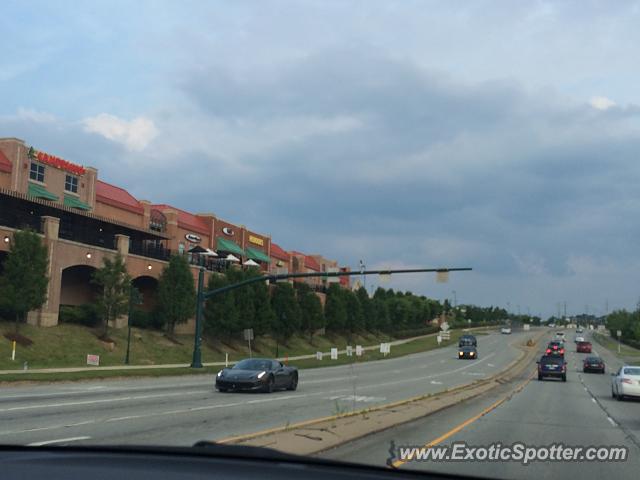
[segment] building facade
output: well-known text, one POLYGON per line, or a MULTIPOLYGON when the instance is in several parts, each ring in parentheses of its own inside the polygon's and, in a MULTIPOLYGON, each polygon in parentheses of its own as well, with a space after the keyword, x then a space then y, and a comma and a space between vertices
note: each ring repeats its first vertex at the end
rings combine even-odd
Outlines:
MULTIPOLYGON (((195 280, 199 269, 203 267, 207 276, 222 273, 230 268, 257 267, 265 273, 278 273, 328 271, 322 268, 337 268, 337 264, 318 255, 311 256, 295 252, 288 252, 272 242, 270 235, 257 232, 207 213, 195 214, 170 205, 137 199, 123 188, 98 179, 98 169, 71 162, 35 148, 16 138, 0 138, 0 272, 15 231, 28 228, 40 233, 49 253, 49 285, 45 305, 38 311, 28 313, 28 323, 42 326, 54 326, 58 324, 60 306, 90 303, 97 294, 90 280, 94 271, 102 266, 103 259, 121 253, 134 284, 143 294, 143 309, 153 309, 157 281, 171 254, 181 254, 188 257, 195 280)), ((320 292, 324 279, 305 279, 320 292)), ((126 325, 125 317, 114 326, 126 325)))

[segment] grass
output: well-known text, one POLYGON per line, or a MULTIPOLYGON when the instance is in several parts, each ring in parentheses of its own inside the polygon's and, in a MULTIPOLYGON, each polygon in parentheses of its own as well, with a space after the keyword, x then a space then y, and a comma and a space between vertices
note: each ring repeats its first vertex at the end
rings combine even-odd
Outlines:
POLYGON ((620 354, 618 354, 618 341, 610 337, 604 336, 600 334, 594 333, 593 337, 598 343, 609 350, 617 356, 622 357, 629 357, 637 359, 640 355, 640 350, 634 348, 627 345, 623 343, 620 343, 620 354))

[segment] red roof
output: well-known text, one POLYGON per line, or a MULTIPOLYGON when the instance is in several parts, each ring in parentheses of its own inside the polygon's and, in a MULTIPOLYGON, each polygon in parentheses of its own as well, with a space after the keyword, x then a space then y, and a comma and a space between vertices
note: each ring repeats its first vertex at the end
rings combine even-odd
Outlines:
POLYGON ((12 164, 11 162, 1 150, 0 151, 0 172, 2 172, 11 173, 12 169, 12 164))
POLYGON ((305 267, 320 272, 321 268, 319 264, 313 257, 309 256, 305 256, 305 260, 304 265, 305 267))
POLYGON ((271 244, 271 248, 270 253, 271 257, 286 261, 290 261, 290 255, 283 249, 278 245, 272 242, 271 244))
POLYGON ((144 210, 141 204, 127 191, 121 188, 99 180, 96 181, 96 200, 103 203, 134 212, 134 213, 143 214, 144 210))
POLYGON ((178 226, 206 235, 210 236, 211 232, 205 221, 199 217, 188 212, 166 204, 161 204, 159 205, 153 205, 153 208, 160 210, 169 209, 175 210, 178 214, 178 226))

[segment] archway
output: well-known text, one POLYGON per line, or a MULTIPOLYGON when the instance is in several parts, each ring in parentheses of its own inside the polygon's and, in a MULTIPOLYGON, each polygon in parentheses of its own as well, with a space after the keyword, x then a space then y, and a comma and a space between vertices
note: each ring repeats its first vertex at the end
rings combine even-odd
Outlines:
POLYGON ((158 280, 156 278, 148 276, 139 276, 132 281, 133 285, 142 295, 142 303, 138 308, 143 311, 148 312, 153 311, 156 305, 157 299, 158 280))
POLYGON ((60 305, 68 305, 75 306, 94 303, 97 296, 100 292, 100 288, 92 282, 92 275, 97 270, 93 267, 85 265, 77 265, 66 268, 62 271, 60 295, 60 305))

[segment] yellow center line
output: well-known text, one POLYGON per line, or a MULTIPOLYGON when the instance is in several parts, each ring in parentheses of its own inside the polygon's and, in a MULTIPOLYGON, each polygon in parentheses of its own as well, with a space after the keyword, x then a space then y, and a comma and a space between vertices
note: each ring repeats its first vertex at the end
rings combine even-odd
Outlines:
MULTIPOLYGON (((523 382, 511 392, 484 409, 476 415, 466 420, 439 437, 424 445, 423 448, 430 448, 444 441, 454 435, 479 419, 483 416, 495 409, 503 403, 514 394, 519 392, 531 381, 535 374, 532 374, 523 382)), ((408 462, 409 460, 398 459, 391 464, 391 467, 397 468, 408 462)))

